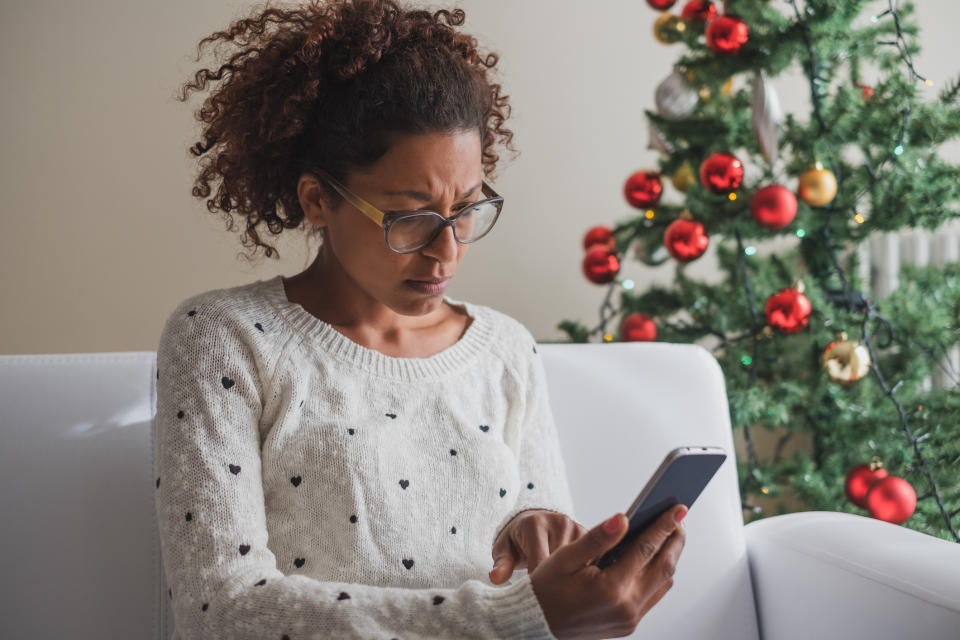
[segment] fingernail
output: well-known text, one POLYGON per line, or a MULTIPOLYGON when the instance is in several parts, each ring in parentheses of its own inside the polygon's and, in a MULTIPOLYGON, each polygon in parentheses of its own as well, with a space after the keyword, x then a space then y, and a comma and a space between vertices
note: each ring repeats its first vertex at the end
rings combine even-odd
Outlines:
POLYGON ((494 569, 498 568, 502 563, 503 561, 502 557, 501 559, 499 559, 495 562, 494 569))
POLYGON ((619 528, 619 514, 616 514, 605 522, 603 526, 605 531, 608 533, 615 533, 619 528))
POLYGON ((679 523, 683 520, 688 510, 684 507, 679 510, 675 513, 675 520, 678 524, 679 523))

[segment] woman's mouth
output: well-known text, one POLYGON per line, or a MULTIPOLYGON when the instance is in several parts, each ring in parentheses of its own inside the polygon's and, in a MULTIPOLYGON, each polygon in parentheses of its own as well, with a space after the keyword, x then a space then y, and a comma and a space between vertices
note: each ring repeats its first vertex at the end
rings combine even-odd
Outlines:
POLYGON ((439 294, 444 292, 448 286, 451 278, 446 279, 438 282, 411 280, 406 280, 405 283, 411 288, 421 293, 433 295, 439 294))

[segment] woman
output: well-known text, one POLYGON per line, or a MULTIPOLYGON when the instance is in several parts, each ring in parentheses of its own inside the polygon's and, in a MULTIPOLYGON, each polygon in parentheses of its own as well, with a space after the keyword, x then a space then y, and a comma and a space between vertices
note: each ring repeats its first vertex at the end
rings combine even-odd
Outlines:
POLYGON ((685 537, 670 513, 648 530, 616 564, 602 571, 590 564, 627 532, 623 514, 614 515, 612 533, 576 523, 536 342, 525 326, 499 311, 442 295, 471 243, 489 233, 504 202, 486 181, 496 167, 495 137, 510 142, 507 99, 487 76, 498 57, 478 54, 475 39, 456 31, 464 12, 410 10, 389 1, 341 1, 285 9, 269 8, 201 41, 225 40, 245 46, 216 71, 202 70, 180 96, 222 80, 197 115, 206 126, 193 154, 208 157, 193 192, 208 199, 212 179, 221 182, 207 208, 246 215, 246 233, 271 256, 255 229, 263 221, 271 233, 302 226, 322 236, 316 260, 302 273, 197 294, 183 301, 167 320, 158 347, 158 403, 154 437, 157 516, 177 638, 247 638, 608 637, 626 634, 666 591, 685 537))

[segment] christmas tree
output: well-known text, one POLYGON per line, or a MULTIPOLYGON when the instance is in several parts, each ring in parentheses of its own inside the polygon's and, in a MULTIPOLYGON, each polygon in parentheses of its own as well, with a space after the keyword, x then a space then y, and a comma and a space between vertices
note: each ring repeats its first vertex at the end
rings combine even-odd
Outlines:
POLYGON ((757 496, 792 496, 808 510, 844 511, 881 519, 960 543, 960 400, 956 371, 946 371, 953 384, 937 389, 924 382, 948 364, 943 355, 960 344, 960 266, 903 266, 897 290, 880 300, 873 300, 861 275, 860 247, 873 234, 909 228, 939 229, 960 215, 960 169, 941 158, 940 146, 960 136, 960 83, 952 79, 936 92, 912 62, 918 50, 913 3, 890 0, 728 0, 723 8, 705 0, 646 0, 661 13, 653 25, 656 39, 683 49, 672 74, 656 88, 655 109, 646 110, 652 146, 661 152, 657 169, 636 171, 626 182, 623 194, 636 213, 612 227, 598 224, 585 233, 583 271, 589 281, 607 287, 596 327, 567 319, 557 325, 573 342, 651 340, 708 344, 725 374, 733 428, 740 431, 748 454, 737 462, 746 521, 774 514, 753 504, 757 496), (799 64, 809 91, 809 113, 784 115, 771 79, 799 64), (647 265, 674 264, 677 272, 671 284, 633 291, 633 282, 617 278, 627 252, 647 265), (812 450, 761 458, 752 443, 761 428, 809 438, 812 450), (684 269, 713 242, 723 277, 719 284, 696 281, 684 269), (787 248, 764 256, 755 245, 790 238, 787 248))

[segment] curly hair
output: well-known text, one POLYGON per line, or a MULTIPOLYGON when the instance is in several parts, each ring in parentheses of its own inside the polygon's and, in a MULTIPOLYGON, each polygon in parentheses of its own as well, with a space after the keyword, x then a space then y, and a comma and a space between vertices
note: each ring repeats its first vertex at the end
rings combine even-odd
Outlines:
MULTIPOLYGON (((384 155, 399 135, 477 130, 481 139, 483 172, 488 178, 494 175, 499 155, 492 150, 498 139, 512 151, 513 132, 503 126, 510 113, 508 98, 489 76, 499 57, 496 53, 481 54, 475 38, 454 29, 466 20, 463 9, 428 11, 402 7, 394 0, 313 0, 296 8, 271 7, 269 2, 254 8, 252 17, 235 20, 228 30, 212 33, 197 44, 197 62, 206 44, 221 40, 240 47, 215 70, 201 69, 184 85, 176 99, 186 101, 190 91, 204 90, 211 81, 220 81, 195 114, 201 124, 201 140, 190 146, 191 155, 203 158, 191 193, 205 199, 208 212, 222 210, 229 231, 233 228, 232 211, 247 218, 242 245, 263 248, 267 258, 280 251, 261 241, 257 227, 262 221, 273 236, 302 224, 305 218, 296 192, 300 174, 321 168, 342 181, 349 171, 365 169, 384 155), (210 199, 212 181, 220 181, 215 195, 210 199)), ((326 229, 309 226, 308 235, 326 239, 326 229)), ((324 185, 331 202, 338 203, 341 197, 324 185)))

